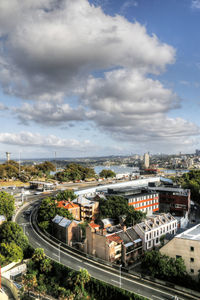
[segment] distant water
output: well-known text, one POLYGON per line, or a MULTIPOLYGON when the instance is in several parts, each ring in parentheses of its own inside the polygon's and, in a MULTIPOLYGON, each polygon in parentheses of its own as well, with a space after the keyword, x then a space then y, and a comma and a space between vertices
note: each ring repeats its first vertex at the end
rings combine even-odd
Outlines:
POLYGON ((110 170, 111 170, 117 174, 132 173, 136 173, 139 169, 140 168, 134 167, 129 167, 122 165, 118 166, 114 165, 109 167, 108 166, 104 166, 100 165, 102 166, 95 166, 94 169, 97 174, 99 174, 103 169, 110 170))

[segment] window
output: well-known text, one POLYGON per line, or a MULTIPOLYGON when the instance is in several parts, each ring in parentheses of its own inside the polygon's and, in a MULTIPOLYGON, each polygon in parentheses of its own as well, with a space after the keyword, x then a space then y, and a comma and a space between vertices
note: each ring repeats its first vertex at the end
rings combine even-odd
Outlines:
POLYGON ((178 258, 182 258, 182 256, 178 255, 176 255, 176 260, 178 258))
POLYGON ((193 273, 194 273, 194 269, 190 269, 190 272, 193 273))
POLYGON ((194 258, 190 258, 190 262, 194 262, 194 258))
POLYGON ((190 251, 194 251, 194 247, 192 245, 190 248, 190 251))

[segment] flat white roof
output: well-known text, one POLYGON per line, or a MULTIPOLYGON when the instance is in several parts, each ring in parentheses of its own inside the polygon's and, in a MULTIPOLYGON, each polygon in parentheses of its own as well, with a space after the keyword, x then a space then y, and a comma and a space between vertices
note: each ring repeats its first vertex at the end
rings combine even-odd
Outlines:
POLYGON ((193 240, 200 240, 200 224, 198 224, 193 227, 176 236, 176 238, 188 239, 193 240))

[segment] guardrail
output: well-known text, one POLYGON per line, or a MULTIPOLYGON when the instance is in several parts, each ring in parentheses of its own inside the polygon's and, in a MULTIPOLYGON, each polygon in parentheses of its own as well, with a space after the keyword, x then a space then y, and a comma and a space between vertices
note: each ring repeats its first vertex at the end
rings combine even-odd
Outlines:
MULTIPOLYGON (((111 263, 78 250, 65 244, 51 235, 47 232, 42 232, 42 230, 38 227, 37 222, 37 214, 38 208, 35 208, 32 214, 31 215, 31 220, 30 220, 34 228, 39 235, 45 240, 51 244, 58 248, 58 243, 60 246, 60 250, 61 250, 66 253, 75 257, 89 262, 99 267, 103 265, 105 268, 109 268, 109 271, 115 274, 119 274, 119 266, 111 263)), ((182 287, 169 282, 167 282, 141 274, 136 274, 138 273, 131 271, 127 271, 129 270, 123 267, 122 266, 121 275, 125 276, 130 279, 137 281, 141 283, 141 280, 145 280, 144 281, 153 283, 159 286, 164 290, 168 291, 172 289, 188 295, 189 296, 194 297, 196 297, 192 299, 200 299, 200 294, 199 292, 182 287)))
MULTIPOLYGON (((109 267, 112 272, 113 270, 115 274, 119 272, 119 266, 115 264, 109 262, 93 256, 83 252, 79 250, 69 246, 54 237, 47 232, 46 231, 44 232, 38 227, 37 222, 37 209, 35 209, 31 216, 31 222, 33 226, 36 231, 42 238, 48 242, 53 243, 54 246, 65 252, 78 258, 97 265, 104 265, 105 267, 109 267), (59 244, 60 246, 57 245, 59 244)), ((125 268, 123 267, 121 268, 122 272, 126 273, 129 271, 125 268)))

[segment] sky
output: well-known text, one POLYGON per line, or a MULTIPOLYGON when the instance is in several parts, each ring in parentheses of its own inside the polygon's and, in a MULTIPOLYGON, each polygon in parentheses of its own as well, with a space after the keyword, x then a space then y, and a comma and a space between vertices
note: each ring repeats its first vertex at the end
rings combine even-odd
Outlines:
POLYGON ((62 157, 76 157, 143 154, 148 151, 152 154, 161 153, 171 154, 178 153, 194 153, 200 146, 200 120, 199 116, 200 106, 200 39, 199 35, 200 21, 200 0, 50 0, 0 0, 0 159, 4 159, 6 151, 11 152, 11 158, 43 158, 62 157))

